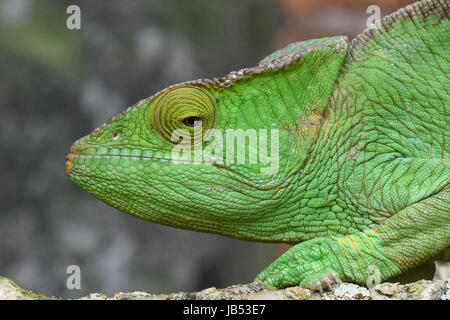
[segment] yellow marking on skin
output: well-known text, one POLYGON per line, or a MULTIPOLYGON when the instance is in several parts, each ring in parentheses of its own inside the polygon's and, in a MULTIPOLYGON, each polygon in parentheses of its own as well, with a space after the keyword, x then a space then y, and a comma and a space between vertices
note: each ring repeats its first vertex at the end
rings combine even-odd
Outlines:
POLYGON ((353 276, 354 279, 356 276, 355 272, 350 261, 347 256, 347 254, 345 248, 345 240, 343 239, 336 239, 338 240, 338 244, 341 246, 343 255, 344 255, 345 260, 346 260, 351 272, 353 276))
POLYGON ((345 248, 344 250, 345 243, 348 243, 350 246, 354 251, 367 266, 367 262, 366 260, 362 254, 358 244, 355 239, 354 235, 349 235, 343 239, 339 239, 339 243, 343 249, 344 254, 345 252, 345 248))
MULTIPOLYGON (((373 227, 371 230, 377 234, 381 241, 382 240, 383 242, 383 239, 381 235, 381 233, 378 229, 377 227, 373 227)), ((367 237, 373 246, 375 247, 375 245, 372 241, 370 237, 367 237)))
POLYGON ((359 254, 360 250, 359 245, 357 244, 355 239, 353 235, 350 235, 345 238, 346 240, 355 251, 359 254))
MULTIPOLYGON (((372 252, 371 248, 366 245, 364 241, 363 242, 361 238, 361 243, 363 244, 365 248, 367 248, 368 253, 371 254, 372 254, 372 252)), ((373 247, 374 245, 369 236, 366 235, 366 238, 370 240, 369 241, 372 243, 373 247)))
POLYGON ((308 115, 307 119, 309 123, 315 126, 319 126, 323 120, 323 114, 320 109, 321 108, 317 108, 317 109, 313 111, 308 115))

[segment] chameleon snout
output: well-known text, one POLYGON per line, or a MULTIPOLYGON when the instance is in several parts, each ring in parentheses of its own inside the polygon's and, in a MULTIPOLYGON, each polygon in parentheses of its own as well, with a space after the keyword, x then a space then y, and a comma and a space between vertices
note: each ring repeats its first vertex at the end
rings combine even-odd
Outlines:
POLYGON ((73 156, 75 156, 71 153, 70 153, 66 156, 65 171, 66 175, 70 175, 73 165, 73 156))
POLYGON ((84 138, 81 138, 74 142, 72 146, 71 145, 70 153, 66 156, 65 161, 66 159, 65 166, 65 172, 67 176, 69 176, 73 168, 74 162, 74 157, 83 153, 84 148, 84 144, 83 142, 84 138))

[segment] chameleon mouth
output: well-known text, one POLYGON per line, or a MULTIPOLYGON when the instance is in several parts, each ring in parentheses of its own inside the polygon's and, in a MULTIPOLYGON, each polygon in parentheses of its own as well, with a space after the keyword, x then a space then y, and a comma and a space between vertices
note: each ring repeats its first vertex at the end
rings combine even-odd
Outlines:
POLYGON ((70 153, 66 156, 65 169, 65 174, 69 176, 73 167, 73 160, 74 154, 70 153))

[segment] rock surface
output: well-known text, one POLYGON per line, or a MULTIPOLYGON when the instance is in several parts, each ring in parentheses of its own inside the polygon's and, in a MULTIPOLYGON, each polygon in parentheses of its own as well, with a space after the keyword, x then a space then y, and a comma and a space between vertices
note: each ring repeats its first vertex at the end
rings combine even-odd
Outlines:
MULTIPOLYGON (((110 297, 99 293, 93 293, 85 297, 80 298, 80 300, 225 300, 233 299, 252 300, 450 300, 450 279, 433 281, 423 280, 403 285, 396 283, 382 283, 370 289, 349 283, 343 283, 335 286, 322 294, 298 287, 291 287, 280 290, 266 286, 258 282, 242 285, 235 285, 222 289, 208 288, 198 292, 184 292, 156 295, 144 292, 129 292, 125 293, 119 292, 110 297)), ((21 288, 8 278, 0 277, 0 300, 26 300, 49 299, 62 299, 60 298, 43 296, 21 288)))

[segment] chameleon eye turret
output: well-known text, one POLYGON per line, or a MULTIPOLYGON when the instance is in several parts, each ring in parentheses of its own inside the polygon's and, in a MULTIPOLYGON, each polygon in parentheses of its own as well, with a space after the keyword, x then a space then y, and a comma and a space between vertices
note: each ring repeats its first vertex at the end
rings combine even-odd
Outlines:
POLYGON ((178 87, 170 88, 155 99, 151 113, 151 126, 160 136, 168 141, 171 141, 171 137, 174 131, 178 129, 184 129, 190 131, 192 139, 194 136, 194 128, 195 122, 201 121, 202 129, 203 134, 208 129, 213 128, 215 122, 216 112, 215 102, 209 93, 203 89, 199 87, 187 85, 178 87))

